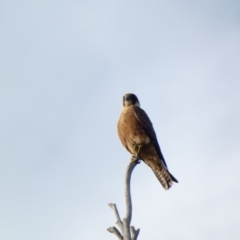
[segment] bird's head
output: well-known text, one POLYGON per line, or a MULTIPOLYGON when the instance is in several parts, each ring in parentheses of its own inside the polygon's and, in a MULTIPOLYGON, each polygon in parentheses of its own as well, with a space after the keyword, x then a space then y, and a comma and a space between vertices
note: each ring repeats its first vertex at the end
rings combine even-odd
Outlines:
POLYGON ((124 95, 123 98, 123 107, 134 106, 140 107, 140 103, 136 95, 135 95, 131 93, 128 93, 124 95))

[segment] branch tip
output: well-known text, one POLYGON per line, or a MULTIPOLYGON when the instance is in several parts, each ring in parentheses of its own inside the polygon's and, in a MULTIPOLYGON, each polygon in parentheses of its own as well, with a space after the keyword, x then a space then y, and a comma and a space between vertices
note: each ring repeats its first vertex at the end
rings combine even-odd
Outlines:
POLYGON ((118 238, 119 240, 123 240, 123 237, 116 227, 113 226, 113 227, 108 228, 107 231, 109 231, 111 233, 115 234, 118 238))

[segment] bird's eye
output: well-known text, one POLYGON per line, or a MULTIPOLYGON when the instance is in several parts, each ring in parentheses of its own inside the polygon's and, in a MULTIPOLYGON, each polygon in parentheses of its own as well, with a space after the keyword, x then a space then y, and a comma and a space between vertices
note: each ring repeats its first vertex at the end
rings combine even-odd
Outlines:
POLYGON ((128 97, 127 95, 125 98, 126 101, 129 101, 130 99, 129 95, 128 97))

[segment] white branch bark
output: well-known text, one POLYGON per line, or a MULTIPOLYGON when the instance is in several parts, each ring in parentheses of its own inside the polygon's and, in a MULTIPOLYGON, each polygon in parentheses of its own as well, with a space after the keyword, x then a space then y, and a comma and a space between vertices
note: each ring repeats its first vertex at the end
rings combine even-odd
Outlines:
POLYGON ((119 238, 117 239, 123 240, 123 238, 121 234, 116 227, 111 227, 107 229, 109 232, 114 234, 119 238))
POLYGON ((138 234, 139 236, 140 229, 135 230, 134 226, 131 227, 132 240, 137 240, 138 234))
POLYGON ((113 209, 115 216, 117 220, 116 224, 117 224, 120 229, 122 234, 123 234, 123 223, 121 219, 117 209, 116 204, 111 203, 107 204, 113 209))
POLYGON ((125 179, 125 193, 126 209, 126 213, 125 218, 128 224, 130 225, 131 220, 132 216, 132 206, 130 186, 131 175, 134 168, 137 164, 138 163, 131 161, 127 168, 125 179))
POLYGON ((135 230, 134 226, 130 227, 132 215, 132 204, 131 197, 130 184, 131 176, 132 172, 136 165, 137 165, 138 161, 131 161, 128 166, 127 169, 125 177, 125 195, 126 209, 126 213, 125 217, 122 222, 122 220, 121 220, 117 209, 116 204, 111 203, 107 204, 113 209, 115 216, 117 220, 117 224, 120 229, 121 233, 119 232, 117 228, 113 227, 106 229, 110 232, 115 234, 119 239, 124 240, 137 240, 138 235, 140 230, 139 229, 135 230))
POLYGON ((124 240, 132 240, 131 237, 130 230, 130 226, 132 215, 132 206, 130 186, 131 175, 133 170, 137 164, 137 162, 135 161, 131 161, 127 168, 126 174, 125 177, 125 192, 126 210, 126 214, 124 220, 123 218, 124 236, 124 240))

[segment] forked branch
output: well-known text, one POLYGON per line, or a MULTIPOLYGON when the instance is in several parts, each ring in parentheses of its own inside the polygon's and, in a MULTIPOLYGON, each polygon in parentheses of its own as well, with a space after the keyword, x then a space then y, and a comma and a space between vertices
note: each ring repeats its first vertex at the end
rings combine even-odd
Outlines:
POLYGON ((131 175, 133 170, 137 164, 139 162, 135 161, 131 161, 128 166, 127 169, 125 177, 125 192, 126 212, 125 217, 122 221, 118 212, 116 204, 111 203, 107 204, 113 209, 117 222, 115 223, 119 226, 120 231, 115 227, 111 227, 107 229, 110 232, 115 234, 119 239, 126 240, 137 240, 137 239, 140 229, 135 230, 134 226, 130 227, 132 215, 132 205, 131 196, 130 185, 131 175))

